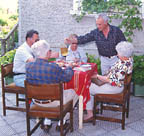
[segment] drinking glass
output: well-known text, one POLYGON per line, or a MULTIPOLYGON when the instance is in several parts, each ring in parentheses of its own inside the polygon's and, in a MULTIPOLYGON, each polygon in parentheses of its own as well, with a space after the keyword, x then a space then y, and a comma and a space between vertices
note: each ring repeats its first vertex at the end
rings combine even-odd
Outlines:
POLYGON ((65 57, 68 55, 68 48, 64 47, 62 47, 60 48, 61 52, 61 54, 64 58, 65 57))

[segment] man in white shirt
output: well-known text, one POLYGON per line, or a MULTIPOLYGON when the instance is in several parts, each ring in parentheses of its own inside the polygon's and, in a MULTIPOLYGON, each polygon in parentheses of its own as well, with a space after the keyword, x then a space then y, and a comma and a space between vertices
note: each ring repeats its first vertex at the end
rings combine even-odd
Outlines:
POLYGON ((24 81, 26 77, 25 72, 26 74, 26 70, 25 66, 27 62, 29 62, 34 61, 34 57, 32 52, 31 47, 35 42, 39 40, 39 33, 37 31, 33 30, 29 30, 26 35, 26 40, 16 51, 16 53, 14 59, 13 71, 15 76, 14 77, 14 81, 17 86, 24 87, 24 81))

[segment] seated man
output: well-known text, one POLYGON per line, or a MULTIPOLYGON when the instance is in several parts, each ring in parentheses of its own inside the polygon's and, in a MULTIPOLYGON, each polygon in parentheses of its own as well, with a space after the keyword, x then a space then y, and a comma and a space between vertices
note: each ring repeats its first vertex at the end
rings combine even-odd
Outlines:
MULTIPOLYGON (((14 81, 17 86, 24 87, 25 74, 26 73, 25 66, 27 62, 31 62, 34 61, 35 57, 33 53, 32 52, 31 47, 35 42, 39 41, 39 33, 35 30, 31 29, 33 30, 29 30, 26 35, 26 40, 21 46, 20 45, 16 51, 15 57, 14 58, 13 67, 14 77, 14 81)), ((51 54, 51 58, 57 58, 59 56, 58 52, 54 52, 51 54)))
POLYGON ((118 43, 116 47, 116 52, 117 50, 119 60, 111 67, 106 76, 98 75, 93 75, 93 78, 97 78, 102 81, 106 83, 100 86, 99 86, 93 83, 90 86, 90 102, 89 100, 86 106, 87 111, 87 115, 84 117, 84 121, 85 123, 91 121, 93 116, 93 112, 92 112, 94 100, 94 95, 97 94, 113 94, 120 93, 122 92, 124 88, 124 84, 123 84, 126 73, 128 74, 132 73, 133 64, 133 60, 132 55, 134 48, 132 44, 128 42, 123 41, 123 42, 118 43))
MULTIPOLYGON (((70 81, 74 73, 72 69, 71 64, 65 69, 63 69, 58 65, 55 63, 48 62, 48 60, 51 56, 52 53, 50 49, 50 45, 44 40, 41 40, 33 44, 31 48, 36 58, 34 62, 30 62, 26 64, 26 79, 29 83, 34 84, 50 84, 55 83, 66 82, 70 81)), ((72 105, 76 105, 75 104, 78 99, 78 97, 73 89, 67 89, 69 90, 64 90, 64 98, 63 100, 64 104, 73 99, 74 104, 72 105)), ((57 107, 59 105, 59 101, 54 101, 49 103, 49 101, 48 99, 48 103, 42 104, 37 100, 33 100, 34 104, 36 104, 40 106, 47 107, 53 106, 57 107)), ((44 124, 48 130, 51 126, 51 120, 47 119, 45 119, 44 124)), ((68 115, 66 115, 64 119, 64 124, 67 119, 68 119, 68 115)), ((57 124, 60 125, 60 122, 57 124)))
MULTIPOLYGON (((83 49, 82 47, 78 47, 77 43, 73 43, 69 46, 68 51, 68 55, 66 57, 66 61, 70 61, 81 62, 85 62, 86 63, 87 62, 87 58, 86 54, 83 49)), ((71 38, 69 39, 74 38, 78 36, 75 34, 72 34, 68 37, 71 38)))
POLYGON ((24 87, 25 74, 26 73, 25 66, 27 62, 35 61, 34 60, 34 56, 32 52, 31 47, 35 42, 39 40, 39 33, 35 30, 29 30, 26 35, 26 40, 21 46, 20 45, 16 51, 15 57, 14 58, 13 67, 13 71, 15 76, 14 77, 14 81, 17 86, 24 87))

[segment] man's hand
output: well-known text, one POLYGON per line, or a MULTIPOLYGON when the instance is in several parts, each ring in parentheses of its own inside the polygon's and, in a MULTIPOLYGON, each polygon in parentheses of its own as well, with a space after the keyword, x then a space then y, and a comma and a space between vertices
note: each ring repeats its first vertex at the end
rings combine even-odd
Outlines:
POLYGON ((70 45, 71 44, 71 40, 69 38, 65 38, 67 39, 64 39, 64 43, 67 45, 70 45))
POLYGON ((74 38, 68 38, 64 39, 64 43, 67 45, 69 45, 73 43, 78 43, 77 38, 73 37, 74 38))

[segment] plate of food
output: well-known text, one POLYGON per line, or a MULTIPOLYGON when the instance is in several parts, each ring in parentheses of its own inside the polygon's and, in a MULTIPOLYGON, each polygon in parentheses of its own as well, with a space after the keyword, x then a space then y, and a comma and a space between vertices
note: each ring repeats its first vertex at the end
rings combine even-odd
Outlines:
POLYGON ((65 65, 64 62, 56 62, 56 64, 57 64, 61 67, 63 67, 65 65))
POLYGON ((81 67, 86 68, 91 68, 91 65, 89 64, 82 64, 81 67))

